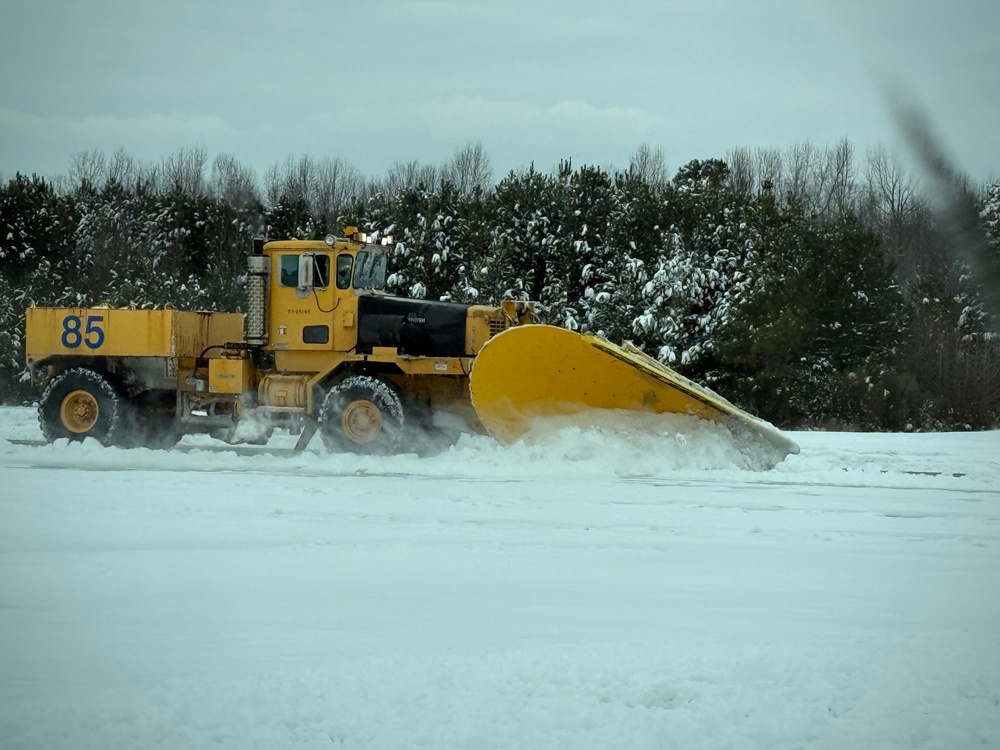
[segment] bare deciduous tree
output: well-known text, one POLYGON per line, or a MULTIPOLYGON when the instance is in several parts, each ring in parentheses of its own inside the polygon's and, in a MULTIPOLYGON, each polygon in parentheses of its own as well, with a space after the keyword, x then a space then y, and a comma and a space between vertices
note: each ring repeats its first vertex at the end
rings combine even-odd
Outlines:
POLYGON ((107 175, 107 162, 103 153, 93 149, 92 150, 78 152, 72 155, 69 171, 70 185, 75 188, 89 185, 95 187, 101 187, 107 175))
POLYGON ((302 200, 308 202, 314 179, 315 166, 313 160, 307 156, 302 156, 297 160, 290 156, 283 164, 276 164, 269 168, 263 177, 265 196, 269 204, 274 205, 283 200, 302 200))
POLYGON ((759 147, 754 151, 754 168, 758 181, 759 188, 773 191, 775 195, 783 195, 784 191, 783 166, 784 162, 780 149, 759 147))
POLYGON ((484 150, 481 143, 471 141, 458 149, 452 159, 444 168, 442 177, 451 182, 460 196, 467 198, 478 192, 483 193, 491 187, 493 174, 489 156, 484 150))
POLYGON ((667 184, 669 179, 665 156, 660 147, 653 147, 643 141, 631 156, 629 169, 632 174, 646 182, 655 191, 661 191, 667 184))
POLYGON ((121 147, 115 151, 107 165, 106 176, 106 182, 124 185, 132 185, 142 177, 142 169, 135 159, 121 147))
POLYGON ((730 187, 738 194, 752 196, 762 189, 769 190, 782 199, 789 196, 797 200, 811 213, 827 218, 835 218, 858 208, 858 178, 853 145, 845 138, 833 146, 821 149, 807 141, 796 144, 783 152, 774 148, 758 148, 754 150, 744 147, 733 148, 726 156, 730 170, 728 180, 730 187))
POLYGON ((857 208, 857 171, 855 163, 853 146, 846 138, 842 138, 835 146, 826 149, 820 165, 818 211, 820 215, 828 217, 842 216, 857 208))
POLYGON ((349 203, 360 195, 364 182, 359 172, 351 165, 338 157, 331 159, 323 159, 314 165, 308 199, 309 204, 315 216, 322 218, 329 228, 337 225, 341 213, 349 203))
POLYGON ((784 194, 789 196, 798 201, 809 211, 815 212, 815 179, 819 158, 817 150, 809 141, 803 141, 793 145, 789 150, 787 157, 782 160, 786 167, 786 173, 781 181, 784 194))
POLYGON ((943 262, 935 242, 925 240, 930 234, 930 222, 920 198, 914 178, 903 169, 899 161, 888 154, 884 146, 880 145, 869 148, 866 154, 864 182, 865 192, 861 207, 865 221, 881 237, 883 250, 888 260, 895 266, 897 277, 904 280, 940 269, 943 262))
POLYGON ((727 154, 726 160, 730 168, 728 178, 731 189, 738 194, 749 197, 753 195, 758 187, 756 183, 753 158, 751 152, 745 147, 736 147, 727 154))
POLYGON ((396 162, 389 168, 386 178, 378 187, 389 194, 393 194, 415 188, 422 185, 428 188, 433 188, 439 183, 440 177, 438 168, 433 165, 423 165, 415 160, 407 162, 396 162))
POLYGON ((238 209, 244 209, 258 203, 260 198, 256 175, 253 170, 241 164, 232 154, 219 154, 212 163, 210 184, 214 195, 224 202, 238 209))
POLYGON ((206 148, 199 146, 180 149, 164 159, 160 163, 161 190, 178 192, 190 196, 201 196, 207 193, 205 174, 208 158, 206 148))
POLYGON ((868 149, 866 157, 866 169, 865 178, 868 195, 868 204, 873 213, 873 218, 880 219, 886 224, 893 226, 901 225, 915 214, 919 206, 918 195, 914 178, 904 171, 898 160, 889 156, 884 146, 878 145, 868 149))

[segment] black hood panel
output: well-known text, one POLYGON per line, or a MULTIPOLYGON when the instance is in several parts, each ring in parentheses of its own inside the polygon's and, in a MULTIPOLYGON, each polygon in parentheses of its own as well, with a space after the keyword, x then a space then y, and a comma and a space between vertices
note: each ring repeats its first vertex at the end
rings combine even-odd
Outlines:
POLYGON ((357 353, 370 354, 374 346, 397 347, 401 353, 413 356, 429 356, 450 357, 465 356, 466 324, 468 306, 463 304, 376 295, 359 296, 359 329, 357 353))

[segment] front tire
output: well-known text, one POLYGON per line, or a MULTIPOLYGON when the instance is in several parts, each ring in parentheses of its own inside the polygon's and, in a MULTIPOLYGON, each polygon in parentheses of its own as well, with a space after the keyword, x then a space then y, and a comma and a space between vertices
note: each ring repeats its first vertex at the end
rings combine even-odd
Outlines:
POLYGON ((391 454, 398 450, 401 442, 405 418, 402 400, 396 388, 387 381, 368 375, 354 375, 346 378, 329 391, 323 401, 320 416, 320 429, 324 445, 332 451, 366 454, 391 454))
POLYGON ((38 408, 40 427, 48 443, 63 438, 73 441, 81 441, 87 438, 93 438, 105 445, 113 445, 127 429, 126 416, 127 404, 109 379, 102 373, 83 367, 73 367, 54 376, 40 398, 38 408))

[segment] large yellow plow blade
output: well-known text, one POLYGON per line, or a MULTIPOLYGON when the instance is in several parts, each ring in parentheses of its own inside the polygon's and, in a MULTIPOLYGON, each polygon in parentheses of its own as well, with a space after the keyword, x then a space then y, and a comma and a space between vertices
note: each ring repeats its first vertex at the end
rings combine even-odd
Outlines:
POLYGON ((539 419, 582 414, 591 409, 613 409, 654 413, 688 414, 724 423, 738 439, 752 438, 766 447, 771 458, 764 462, 773 465, 789 454, 798 454, 799 446, 768 423, 747 413, 712 391, 688 379, 628 344, 623 348, 597 337, 543 325, 525 325, 511 328, 488 341, 475 360, 471 376, 472 403, 486 429, 502 443, 511 443, 530 431, 539 419))

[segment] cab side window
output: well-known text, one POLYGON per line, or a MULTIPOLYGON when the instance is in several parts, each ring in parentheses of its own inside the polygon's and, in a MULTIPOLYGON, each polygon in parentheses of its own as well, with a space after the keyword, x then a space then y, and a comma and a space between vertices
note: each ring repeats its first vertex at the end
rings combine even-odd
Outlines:
POLYGON ((331 264, 329 255, 318 255, 314 256, 315 268, 314 286, 318 288, 325 288, 329 286, 331 281, 330 268, 331 264))
POLYGON ((337 259, 337 266, 336 285, 338 289, 349 289, 351 281, 353 262, 353 257, 348 254, 340 254, 337 259))
MULTIPOLYGON (((281 286, 294 288, 298 286, 298 268, 300 255, 289 254, 280 256, 279 267, 279 281, 281 286)), ((318 288, 326 288, 330 283, 330 259, 328 255, 317 254, 313 256, 314 264, 314 270, 313 287, 318 288)))
POLYGON ((279 277, 281 286, 290 287, 296 287, 298 283, 298 255, 284 255, 280 257, 280 266, 279 277))

